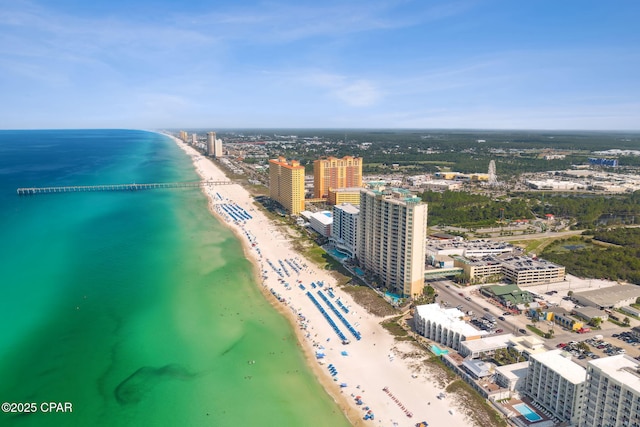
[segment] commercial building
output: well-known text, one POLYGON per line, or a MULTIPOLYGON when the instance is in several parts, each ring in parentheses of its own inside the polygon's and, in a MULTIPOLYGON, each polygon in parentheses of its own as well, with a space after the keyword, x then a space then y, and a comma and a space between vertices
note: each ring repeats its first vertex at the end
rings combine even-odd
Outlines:
POLYGON ((574 292, 572 296, 572 300, 581 305, 604 309, 617 308, 634 303, 640 295, 640 286, 632 285, 618 285, 609 287, 579 292, 574 292))
POLYGON ((319 234, 325 237, 331 236, 331 233, 333 221, 333 217, 332 212, 328 211, 320 211, 312 214, 309 219, 309 224, 311 228, 319 234))
POLYGON ((584 400, 579 427, 640 427, 640 365, 638 361, 626 355, 618 355, 590 361, 587 366, 587 380, 584 395, 584 400))
POLYGON ((499 285, 485 286, 480 289, 481 294, 494 299, 507 307, 515 308, 521 305, 533 302, 533 297, 530 292, 521 290, 516 284, 509 284, 507 285, 499 285))
POLYGON ((273 159, 269 160, 269 192, 272 199, 280 203, 289 214, 296 215, 300 213, 304 208, 305 195, 304 188, 304 177, 305 171, 304 166, 300 166, 299 161, 292 160, 289 162, 281 156, 277 159, 273 159))
POLYGON ((346 156, 340 159, 335 157, 330 157, 314 161, 314 198, 328 198, 329 189, 357 187, 362 187, 362 171, 363 159, 358 157, 346 156))
POLYGON ((381 185, 361 189, 359 228, 358 259, 361 267, 374 274, 378 283, 398 295, 413 297, 423 294, 425 266, 425 243, 427 228, 427 205, 417 197, 406 190, 394 188, 387 189, 381 185))
POLYGON ((360 203, 360 191, 361 187, 351 187, 347 188, 330 188, 328 191, 328 198, 327 202, 331 205, 337 205, 347 203, 358 206, 360 203))
POLYGON ((482 336, 487 335, 487 331, 482 331, 475 328, 464 320, 465 314, 457 308, 443 308, 439 304, 435 303, 418 306, 415 308, 414 319, 416 330, 419 334, 429 339, 449 347, 460 352, 462 342, 467 341, 480 339, 482 336))
POLYGON ((571 360, 570 355, 560 350, 553 350, 533 355, 529 360, 529 368, 524 387, 524 394, 531 398, 532 400, 561 421, 577 425, 579 421, 582 410, 584 389, 587 376, 585 369, 571 360))
POLYGON ((344 203, 333 207, 333 224, 331 234, 331 241, 339 252, 346 254, 351 258, 355 258, 357 255, 358 231, 359 209, 353 205, 344 203))

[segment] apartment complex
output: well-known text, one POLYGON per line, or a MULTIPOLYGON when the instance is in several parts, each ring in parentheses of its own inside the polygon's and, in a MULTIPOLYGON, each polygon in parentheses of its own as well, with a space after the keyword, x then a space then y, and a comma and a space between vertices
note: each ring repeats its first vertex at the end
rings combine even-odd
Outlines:
POLYGON ((351 204, 341 204, 333 207, 333 224, 331 232, 331 240, 337 250, 354 258, 357 256, 358 229, 359 209, 351 204))
POLYGON ((330 157, 314 161, 314 198, 328 198, 329 193, 329 189, 356 187, 362 187, 362 171, 363 159, 351 156, 346 156, 340 159, 335 157, 330 157))
POLYGON ((287 161, 284 157, 281 156, 277 159, 273 159, 269 160, 269 193, 270 197, 280 203, 289 214, 296 215, 300 213, 304 208, 305 195, 304 182, 305 169, 296 160, 287 161))
POLYGON ((368 188, 361 189, 359 228, 358 257, 361 266, 378 277, 379 284, 399 295, 413 297, 422 294, 424 285, 425 261, 425 243, 427 227, 427 205, 407 190, 372 185, 368 188))
POLYGON ((587 368, 587 381, 581 418, 579 423, 579 427, 640 427, 640 362, 626 355, 617 355, 595 360, 589 362, 587 368))
POLYGON ((578 426, 583 405, 583 397, 587 375, 585 369, 571 360, 571 356, 561 350, 553 350, 532 355, 529 361, 529 367, 524 387, 524 393, 558 419, 578 426))
POLYGON ((206 147, 207 151, 207 155, 217 158, 222 157, 222 140, 216 138, 216 132, 207 132, 207 142, 206 147))

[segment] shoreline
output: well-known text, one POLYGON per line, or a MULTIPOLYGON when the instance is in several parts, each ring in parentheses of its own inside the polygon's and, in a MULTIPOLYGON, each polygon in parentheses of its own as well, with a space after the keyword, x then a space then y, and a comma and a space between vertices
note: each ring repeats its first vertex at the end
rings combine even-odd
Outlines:
MULTIPOLYGON (((261 211, 255 208, 253 198, 241 185, 236 184, 202 189, 207 198, 209 211, 239 238, 245 256, 251 263, 253 276, 266 300, 290 323, 307 365, 325 391, 336 404, 349 423, 354 426, 412 426, 425 420, 431 425, 468 424, 469 420, 458 412, 458 403, 451 399, 438 400, 436 396, 441 391, 416 363, 412 356, 415 350, 410 343, 397 342, 379 323, 384 319, 371 315, 355 303, 348 294, 338 289, 332 277, 295 252, 290 245, 290 238, 283 235, 261 211), (362 340, 355 340, 350 335, 351 344, 341 344, 334 331, 303 290, 318 292, 311 283, 316 281, 323 284, 321 289, 333 288, 336 300, 350 309, 344 316, 361 335, 362 340), (226 204, 243 211, 252 219, 236 221, 224 209, 226 204), (365 407, 376 416, 374 420, 363 420, 368 411, 365 407), (338 373, 330 373, 326 367, 330 364, 337 368, 338 373), (288 277, 275 270, 279 262, 288 277), (323 352, 323 359, 316 359, 316 352, 323 352), (274 296, 273 291, 280 296, 280 301, 274 296), (357 397, 361 398, 361 404, 356 404, 357 397), (302 268, 292 268, 292 263, 302 268)), ((214 163, 194 149, 173 136, 162 134, 171 138, 191 159, 195 170, 202 179, 221 181, 231 181, 214 163)), ((339 328, 345 332, 345 326, 340 323, 339 328)))

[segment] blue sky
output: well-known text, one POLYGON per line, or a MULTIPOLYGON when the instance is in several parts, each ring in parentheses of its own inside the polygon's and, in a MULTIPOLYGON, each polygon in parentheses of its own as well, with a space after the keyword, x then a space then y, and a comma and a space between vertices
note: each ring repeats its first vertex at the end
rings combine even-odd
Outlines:
POLYGON ((217 128, 256 127, 569 129, 640 130, 640 1, 634 0, 419 0, 281 1, 129 0, 0 0, 0 129, 67 128, 217 128))

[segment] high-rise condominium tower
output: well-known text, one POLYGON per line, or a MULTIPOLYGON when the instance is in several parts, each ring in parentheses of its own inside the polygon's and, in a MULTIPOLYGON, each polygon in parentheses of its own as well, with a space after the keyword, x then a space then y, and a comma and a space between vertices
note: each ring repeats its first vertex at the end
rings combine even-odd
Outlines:
POLYGON ((207 137, 207 155, 213 157, 218 158, 222 156, 222 140, 216 138, 216 132, 208 132, 207 137))
POLYGON ((393 292, 403 296, 413 297, 423 294, 425 266, 425 250, 427 227, 427 204, 406 190, 394 188, 386 189, 380 186, 361 189, 359 223, 359 241, 357 253, 360 264, 367 270, 377 275, 382 284, 393 292))
POLYGON ((363 163, 362 158, 358 158, 350 156, 346 156, 341 159, 333 157, 329 157, 325 159, 321 159, 314 161, 314 198, 327 198, 329 189, 345 188, 352 187, 362 187, 362 167, 363 163))
POLYGON ((299 164, 299 161, 292 160, 289 162, 282 156, 277 159, 273 159, 269 160, 269 168, 270 180, 269 187, 270 197, 278 202, 291 214, 296 215, 304 209, 305 193, 304 184, 305 168, 299 164))

